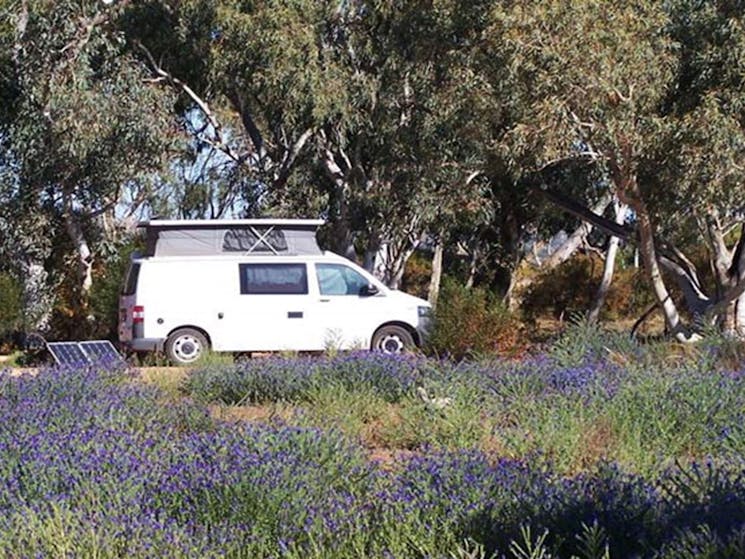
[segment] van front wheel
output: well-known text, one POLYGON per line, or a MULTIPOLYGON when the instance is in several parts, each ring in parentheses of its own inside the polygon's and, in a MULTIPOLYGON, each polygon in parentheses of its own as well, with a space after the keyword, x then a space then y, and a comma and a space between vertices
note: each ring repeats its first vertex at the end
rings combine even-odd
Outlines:
POLYGON ((200 332, 194 329, 188 328, 183 328, 172 333, 168 338, 165 345, 165 349, 168 359, 173 363, 179 365, 187 365, 195 363, 205 354, 208 349, 208 343, 206 337, 200 332))
POLYGON ((389 325, 381 328, 374 334, 372 341, 372 349, 375 351, 380 351, 387 354, 397 354, 412 350, 416 347, 414 340, 410 332, 401 326, 389 325))

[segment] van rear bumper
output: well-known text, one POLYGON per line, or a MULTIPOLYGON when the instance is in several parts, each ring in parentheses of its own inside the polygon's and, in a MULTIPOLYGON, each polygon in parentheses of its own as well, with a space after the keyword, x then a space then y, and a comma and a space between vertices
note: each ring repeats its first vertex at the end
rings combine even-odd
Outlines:
POLYGON ((135 338, 131 340, 123 343, 130 349, 137 352, 157 351, 159 352, 164 350, 165 340, 161 338, 135 338))

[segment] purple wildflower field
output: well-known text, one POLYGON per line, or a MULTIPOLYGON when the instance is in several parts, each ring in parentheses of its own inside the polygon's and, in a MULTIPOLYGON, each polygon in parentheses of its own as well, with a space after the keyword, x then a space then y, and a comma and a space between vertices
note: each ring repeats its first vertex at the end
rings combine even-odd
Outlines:
MULTIPOLYGON (((745 552, 745 471, 742 459, 742 374, 703 372, 692 367, 665 374, 629 370, 604 362, 565 368, 545 357, 521 364, 477 363, 457 365, 416 357, 389 358, 371 353, 310 360, 274 358, 191 373, 179 398, 141 380, 131 371, 96 367, 79 370, 48 368, 33 376, 0 374, 0 557, 598 557, 634 557, 741 557, 745 552), (633 420, 647 425, 654 411, 680 409, 674 420, 684 422, 700 416, 710 424, 687 434, 701 437, 700 447, 709 453, 701 459, 661 462, 657 471, 638 469, 603 459, 575 473, 556 468, 553 457, 529 448, 524 455, 505 456, 476 446, 457 448, 426 443, 388 468, 370 460, 364 444, 340 430, 294 425, 289 422, 222 422, 208 412, 212 403, 304 402, 308 393, 327 387, 366 391, 393 405, 407 406, 419 388, 460 398, 486 412, 529 404, 547 409, 573 402, 590 409, 637 402, 633 420), (638 401, 652 390, 655 399, 638 401), (660 393, 671 401, 661 406, 660 393)), ((427 421, 448 420, 439 411, 427 421)))

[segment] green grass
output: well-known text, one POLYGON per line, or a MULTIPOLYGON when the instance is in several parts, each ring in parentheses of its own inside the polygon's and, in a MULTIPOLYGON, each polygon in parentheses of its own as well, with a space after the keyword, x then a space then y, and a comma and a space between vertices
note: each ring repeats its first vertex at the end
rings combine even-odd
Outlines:
POLYGON ((742 426, 745 409, 745 382, 741 373, 730 373, 721 367, 715 354, 703 347, 692 350, 662 352, 662 344, 643 345, 618 334, 601 337, 581 323, 543 358, 518 363, 501 361, 461 364, 417 358, 387 362, 368 357, 268 360, 263 364, 206 367, 190 373, 182 388, 188 394, 212 403, 281 406, 283 419, 292 425, 337 430, 367 447, 420 452, 431 450, 479 449, 495 456, 544 461, 563 473, 572 474, 593 468, 599 462, 613 462, 642 475, 657 474, 676 462, 745 455, 745 431, 742 426))
POLYGON ((3 360, 0 360, 0 369, 11 368, 18 368, 24 366, 22 365, 24 353, 17 351, 8 355, 0 356, 3 360))

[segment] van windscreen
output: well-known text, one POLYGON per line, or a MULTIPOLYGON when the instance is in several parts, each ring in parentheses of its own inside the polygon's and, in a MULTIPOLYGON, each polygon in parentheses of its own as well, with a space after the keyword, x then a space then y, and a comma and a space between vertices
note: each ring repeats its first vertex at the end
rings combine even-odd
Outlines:
POLYGON ((140 263, 134 263, 130 265, 130 266, 127 274, 122 295, 133 295, 136 293, 140 267, 140 263))

